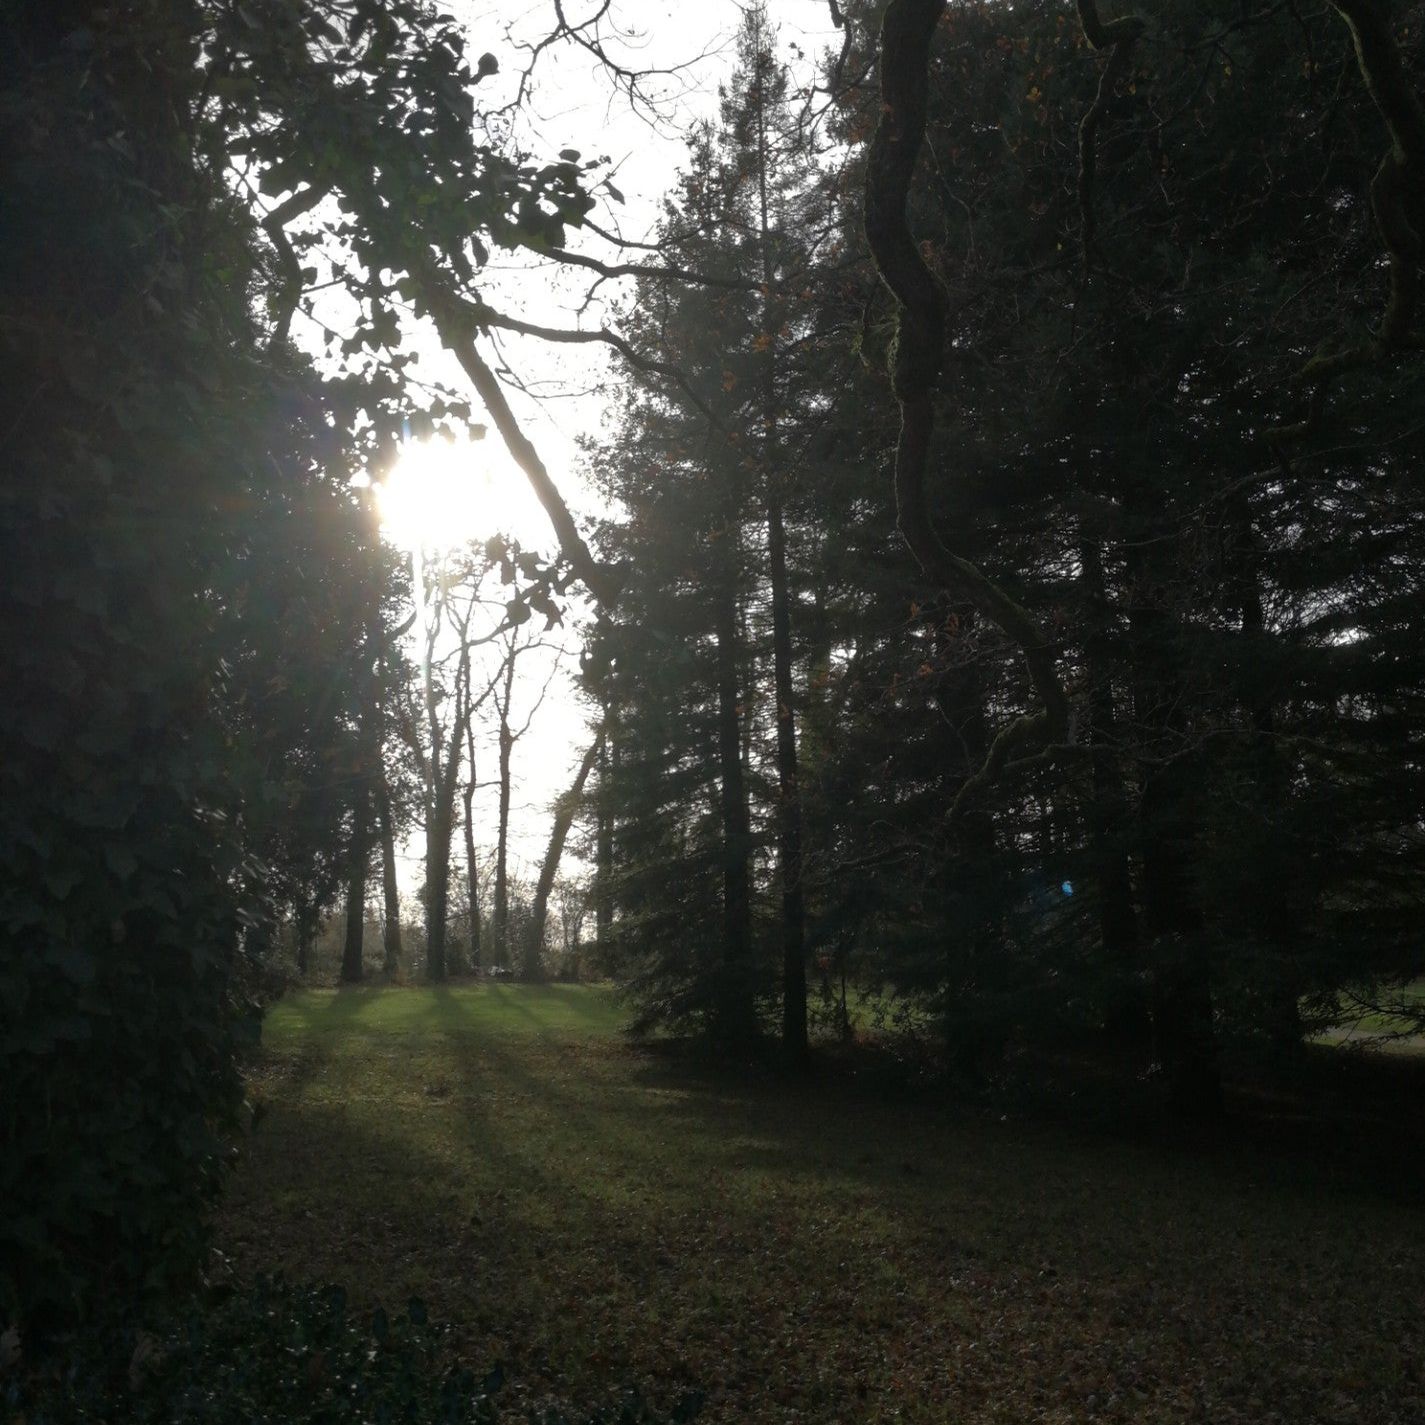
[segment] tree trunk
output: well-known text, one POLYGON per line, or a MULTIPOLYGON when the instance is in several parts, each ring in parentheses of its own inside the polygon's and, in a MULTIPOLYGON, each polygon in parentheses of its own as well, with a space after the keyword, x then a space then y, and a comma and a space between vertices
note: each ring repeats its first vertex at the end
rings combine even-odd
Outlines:
MULTIPOLYGON (((994 817, 984 805, 973 805, 955 824, 950 859, 950 883, 961 906, 959 936, 946 936, 945 1025, 949 1058, 961 1073, 976 1081, 985 1078, 1003 1059, 1011 1028, 1005 1013, 1004 897, 996 876, 997 830, 994 817)), ((935 617, 935 643, 939 661, 947 668, 936 697, 948 727, 958 730, 959 736, 946 739, 952 785, 974 775, 986 757, 990 741, 984 682, 979 665, 973 661, 956 666, 959 639, 971 629, 978 615, 971 607, 947 608, 935 617)))
POLYGON ((777 709, 777 750, 778 792, 777 819, 782 908, 783 1047, 791 1057, 804 1057, 808 1043, 804 892, 802 882, 802 818, 793 692, 790 604, 782 510, 776 497, 768 502, 769 563, 772 603, 774 681, 777 709))
POLYGON ((1214 1037, 1210 973, 1202 940, 1203 923, 1191 880, 1190 835, 1184 767, 1167 765, 1147 771, 1141 795, 1144 924, 1154 948, 1152 1014, 1156 1056, 1166 1072, 1176 1105, 1188 1113, 1214 1113, 1221 1108, 1221 1088, 1214 1037))
POLYGON ((296 962, 299 973, 305 976, 309 972, 312 948, 315 938, 317 918, 313 913, 310 903, 303 899, 299 899, 294 906, 294 922, 296 962))
POLYGON ((342 983, 357 983, 363 979, 363 951, 366 883, 369 846, 370 789, 363 785, 354 812, 352 857, 347 888, 345 937, 340 979, 342 983))
POLYGON ((522 969, 522 979, 535 981, 544 978, 543 953, 548 900, 556 875, 569 829, 581 803, 585 784, 602 745, 603 733, 601 729, 582 760, 572 786, 557 804, 551 836, 537 883, 522 969))
POLYGON ((508 720, 508 696, 501 712, 499 735, 499 806, 492 932, 494 941, 493 962, 503 967, 507 966, 508 898, 508 831, 511 789, 510 769, 513 740, 508 720))
POLYGON ((476 786, 472 760, 471 775, 462 794, 464 814, 463 821, 463 831, 467 878, 469 914, 470 968, 472 972, 479 971, 480 961, 482 927, 479 897, 477 857, 473 826, 473 802, 476 786))
POLYGON ((782 1045, 789 1058, 803 1059, 808 1048, 806 951, 802 853, 803 830, 792 670, 791 606, 786 552, 783 477, 778 425, 777 358, 782 316, 773 296, 775 271, 769 200, 768 96, 764 84, 774 62, 762 25, 762 11, 752 11, 757 51, 754 60, 756 122, 759 244, 762 273, 761 392, 763 439, 762 461, 766 495, 770 592, 771 597, 778 790, 776 817, 781 905, 782 990, 783 994, 782 1045))
POLYGON ((1138 522, 1130 548, 1130 571, 1134 586, 1130 625, 1133 638, 1135 722, 1146 732, 1139 805, 1143 922, 1152 957, 1151 1013, 1155 1051, 1177 1108, 1192 1115, 1213 1115, 1221 1110, 1221 1084, 1214 1031, 1211 977, 1196 886, 1196 816, 1193 805, 1196 760, 1187 745, 1191 732, 1183 710, 1181 652, 1174 644, 1169 615, 1162 606, 1173 569, 1160 566, 1164 553, 1160 531, 1138 522))
POLYGON ((394 842, 394 828, 388 783, 383 769, 377 783, 377 806, 382 855, 382 877, 384 914, 383 937, 383 974, 389 979, 399 973, 402 951, 399 894, 394 842))
POLYGON ((1100 544, 1086 538, 1080 545, 1081 580, 1086 608, 1085 660, 1087 665, 1092 793, 1088 817, 1100 934, 1105 964, 1111 984, 1105 1008, 1105 1028, 1112 1037, 1124 1043, 1146 1046, 1151 1038, 1148 1007, 1140 985, 1141 957, 1128 850, 1128 813, 1121 766, 1114 748, 1116 721, 1108 643, 1108 605, 1100 544))
POLYGON ((749 814, 741 753, 741 710, 738 692, 738 665, 737 612, 733 571, 732 528, 730 523, 721 540, 724 567, 716 595, 716 652, 719 712, 720 816, 722 824, 724 865, 724 927, 720 990, 716 998, 717 1033, 726 1043, 748 1042, 756 1035, 752 957, 749 814))
MULTIPOLYGON (((1270 826, 1275 812, 1284 807, 1290 793, 1289 778, 1277 750, 1272 689, 1269 682, 1246 690, 1246 704, 1253 728, 1252 760, 1264 840, 1272 848, 1261 861, 1268 873, 1262 878, 1257 933, 1270 958, 1258 978, 1261 988, 1263 1028, 1276 1050, 1289 1054, 1301 1048, 1306 1033, 1300 1006, 1304 987, 1297 951, 1303 940, 1290 900, 1285 876, 1271 874, 1274 853, 1281 847, 1281 835, 1270 826)), ((1237 553, 1241 630, 1244 640, 1265 651, 1265 614, 1260 587, 1260 555, 1250 513, 1245 504, 1234 511, 1238 529, 1237 553)), ((1269 665, 1266 658, 1253 659, 1250 646, 1247 654, 1252 666, 1269 665)))
POLYGON ((600 745, 599 760, 599 787, 598 816, 596 834, 596 886, 595 909, 596 945, 601 957, 609 951, 612 921, 613 825, 607 797, 609 785, 611 759, 606 710, 606 727, 605 736, 600 745))
POLYGON ((453 786, 442 785, 438 788, 436 802, 427 835, 426 874, 426 910, 427 978, 432 983, 443 983, 448 977, 447 937, 449 882, 449 852, 453 829, 453 786))

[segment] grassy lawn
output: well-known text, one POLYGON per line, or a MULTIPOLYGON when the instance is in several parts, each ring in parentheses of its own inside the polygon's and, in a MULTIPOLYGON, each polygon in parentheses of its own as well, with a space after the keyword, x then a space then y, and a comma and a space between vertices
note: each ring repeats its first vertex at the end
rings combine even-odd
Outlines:
MULTIPOLYGON (((1406 1018, 1388 1013, 1370 1012, 1346 994, 1341 997, 1342 1013, 1348 1017, 1346 1023, 1320 1036, 1322 1042, 1339 1045, 1366 1044, 1379 1051, 1389 1054, 1425 1057, 1425 1036, 1408 1032, 1418 1023, 1418 1018, 1406 1018)), ((1417 1016, 1425 1003, 1425 980, 1417 980, 1395 990, 1392 1002, 1410 1010, 1417 1016)))
POLYGON ((690 1384, 709 1392, 704 1421, 1188 1422, 1412 1422, 1425 1421, 1425 1187, 1399 1170, 1374 1187, 1343 1154, 1311 1156, 1235 1141, 1172 1145, 952 1116, 837 1079, 793 1083, 721 1076, 623 1044, 616 1004, 599 989, 498 987, 305 993, 288 997, 270 1015, 254 1090, 268 1108, 234 1181, 219 1230, 238 1269, 341 1281, 360 1299, 398 1305, 415 1293, 458 1327, 458 1347, 474 1366, 505 1361, 512 1403, 609 1399, 618 1384, 636 1381, 665 1401, 690 1384))

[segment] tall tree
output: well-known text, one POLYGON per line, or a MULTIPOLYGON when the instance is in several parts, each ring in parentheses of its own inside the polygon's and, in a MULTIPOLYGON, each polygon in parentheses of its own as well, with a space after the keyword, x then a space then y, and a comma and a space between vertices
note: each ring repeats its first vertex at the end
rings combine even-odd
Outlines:
POLYGON ((522 723, 516 727, 514 709, 520 656, 549 648, 539 637, 521 633, 521 625, 517 624, 505 632, 500 643, 500 663, 488 686, 497 712, 498 787, 497 840, 491 925, 492 952, 495 965, 508 968, 510 910, 509 887, 509 835, 513 774, 513 756, 516 745, 529 730, 546 697, 559 665, 557 651, 544 681, 522 723))
POLYGON ((465 725, 466 779, 462 790, 463 814, 462 823, 468 902, 468 932, 470 967, 472 971, 479 970, 482 936, 482 920, 480 906, 479 873, 474 820, 474 797, 478 789, 474 721, 468 718, 465 725))
POLYGON ((554 887, 570 827, 581 808, 586 783, 603 747, 604 734, 601 728, 582 758, 570 787, 555 803, 553 825, 535 890, 522 967, 522 977, 529 981, 541 980, 545 974, 543 958, 549 898, 554 887))
POLYGON ((785 305, 773 296, 804 254, 797 253, 788 231, 796 222, 794 183, 804 179, 802 136, 788 122, 789 83, 785 70, 777 61, 765 5, 756 5, 744 13, 738 48, 739 67, 724 105, 724 118, 737 154, 737 172, 749 171, 756 183, 750 214, 760 265, 761 296, 760 329, 752 345, 762 358, 757 378, 761 445, 761 477, 766 514, 767 565, 770 594, 777 785, 776 818, 781 895, 782 1035, 784 1048, 795 1057, 807 1050, 805 908, 802 878, 802 817, 797 748, 797 697, 793 677, 792 599, 789 581, 785 513, 788 477, 781 426, 791 395, 778 358, 784 339, 785 305))

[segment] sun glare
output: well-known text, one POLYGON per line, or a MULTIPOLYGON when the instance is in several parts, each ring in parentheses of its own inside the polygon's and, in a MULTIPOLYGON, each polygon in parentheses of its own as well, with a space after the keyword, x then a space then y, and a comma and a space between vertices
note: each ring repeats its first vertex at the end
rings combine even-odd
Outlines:
POLYGON ((386 480, 376 485, 375 492, 382 523, 393 542, 406 549, 447 550, 504 532, 528 540, 532 524, 537 539, 537 521, 531 522, 532 495, 519 471, 491 471, 484 445, 435 439, 407 444, 386 480))

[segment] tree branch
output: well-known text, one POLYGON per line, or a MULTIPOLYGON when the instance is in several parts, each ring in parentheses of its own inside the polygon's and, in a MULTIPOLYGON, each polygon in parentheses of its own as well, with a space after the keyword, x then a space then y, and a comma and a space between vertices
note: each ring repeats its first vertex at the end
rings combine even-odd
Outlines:
MULTIPOLYGON (((935 419, 934 392, 943 363, 946 320, 946 295, 926 265, 908 227, 906 210, 909 187, 924 136, 928 83, 928 55, 934 31, 945 8, 945 0, 892 0, 884 16, 880 45, 882 110, 869 155, 865 201, 865 229, 873 260, 897 304, 897 334, 892 357, 892 384, 902 417, 895 459, 895 488, 899 531, 924 572, 943 588, 969 600, 1019 646, 1043 709, 1018 719, 998 734, 983 772, 971 779, 977 786, 997 773, 1011 751, 1031 744, 1063 740, 1069 725, 1068 701, 1058 677, 1052 648, 1030 613, 976 567, 947 547, 933 525, 925 485, 935 419)), ((964 798, 957 798, 951 814, 957 817, 964 798)))
POLYGON ((1383 0, 1330 0, 1352 33, 1359 70, 1392 140, 1372 180, 1370 192, 1373 214, 1389 258, 1390 292, 1379 327, 1370 338, 1334 352, 1318 351, 1295 375, 1293 383, 1312 387, 1308 419, 1270 432, 1270 442, 1279 446, 1314 430, 1328 385, 1344 373, 1383 361, 1405 346, 1418 307, 1425 207, 1425 108, 1411 85, 1392 27, 1389 5, 1383 0))
MULTIPOLYGON (((412 261, 412 274, 445 346, 454 354, 485 405, 508 450, 524 472, 553 525, 562 553, 599 603, 612 607, 622 582, 618 569, 598 562, 581 535, 569 509, 532 442, 524 434, 510 406, 497 376, 476 350, 474 328, 495 323, 479 314, 483 311, 452 294, 431 261, 412 261)), ((528 324, 518 323, 507 329, 529 328, 529 334, 542 334, 528 324)))
POLYGON ((287 338, 292 317, 303 292, 303 282, 300 264, 285 231, 285 224, 311 210, 331 190, 326 186, 315 185, 292 195, 262 218, 261 224, 276 252, 283 279, 281 286, 273 295, 274 325, 269 341, 269 350, 273 350, 287 338))
POLYGON ((1094 101, 1081 119, 1078 132, 1079 148, 1078 197, 1080 206, 1082 259, 1086 272, 1093 268, 1096 218, 1094 200, 1097 132, 1110 100, 1130 61, 1133 45, 1146 28, 1145 22, 1138 16, 1124 16, 1105 24, 1099 17, 1096 0, 1078 0, 1077 6, 1082 29, 1090 45, 1096 50, 1111 48, 1110 57, 1102 72, 1094 101))
POLYGON ((481 302, 452 296, 451 301, 461 304, 468 320, 483 328, 493 328, 530 336, 556 344, 605 344, 617 351, 635 369, 645 374, 661 376, 679 386, 702 415, 716 428, 721 428, 721 423, 711 408, 698 394, 682 371, 674 365, 642 355, 623 337, 606 327, 586 330, 547 327, 511 317, 481 302))
POLYGON ((563 263, 579 266, 597 272, 605 279, 633 276, 680 281, 688 284, 754 292, 760 291, 761 283, 735 278, 725 278, 694 273, 682 268, 633 263, 610 264, 588 255, 561 248, 546 249, 546 254, 563 263))

